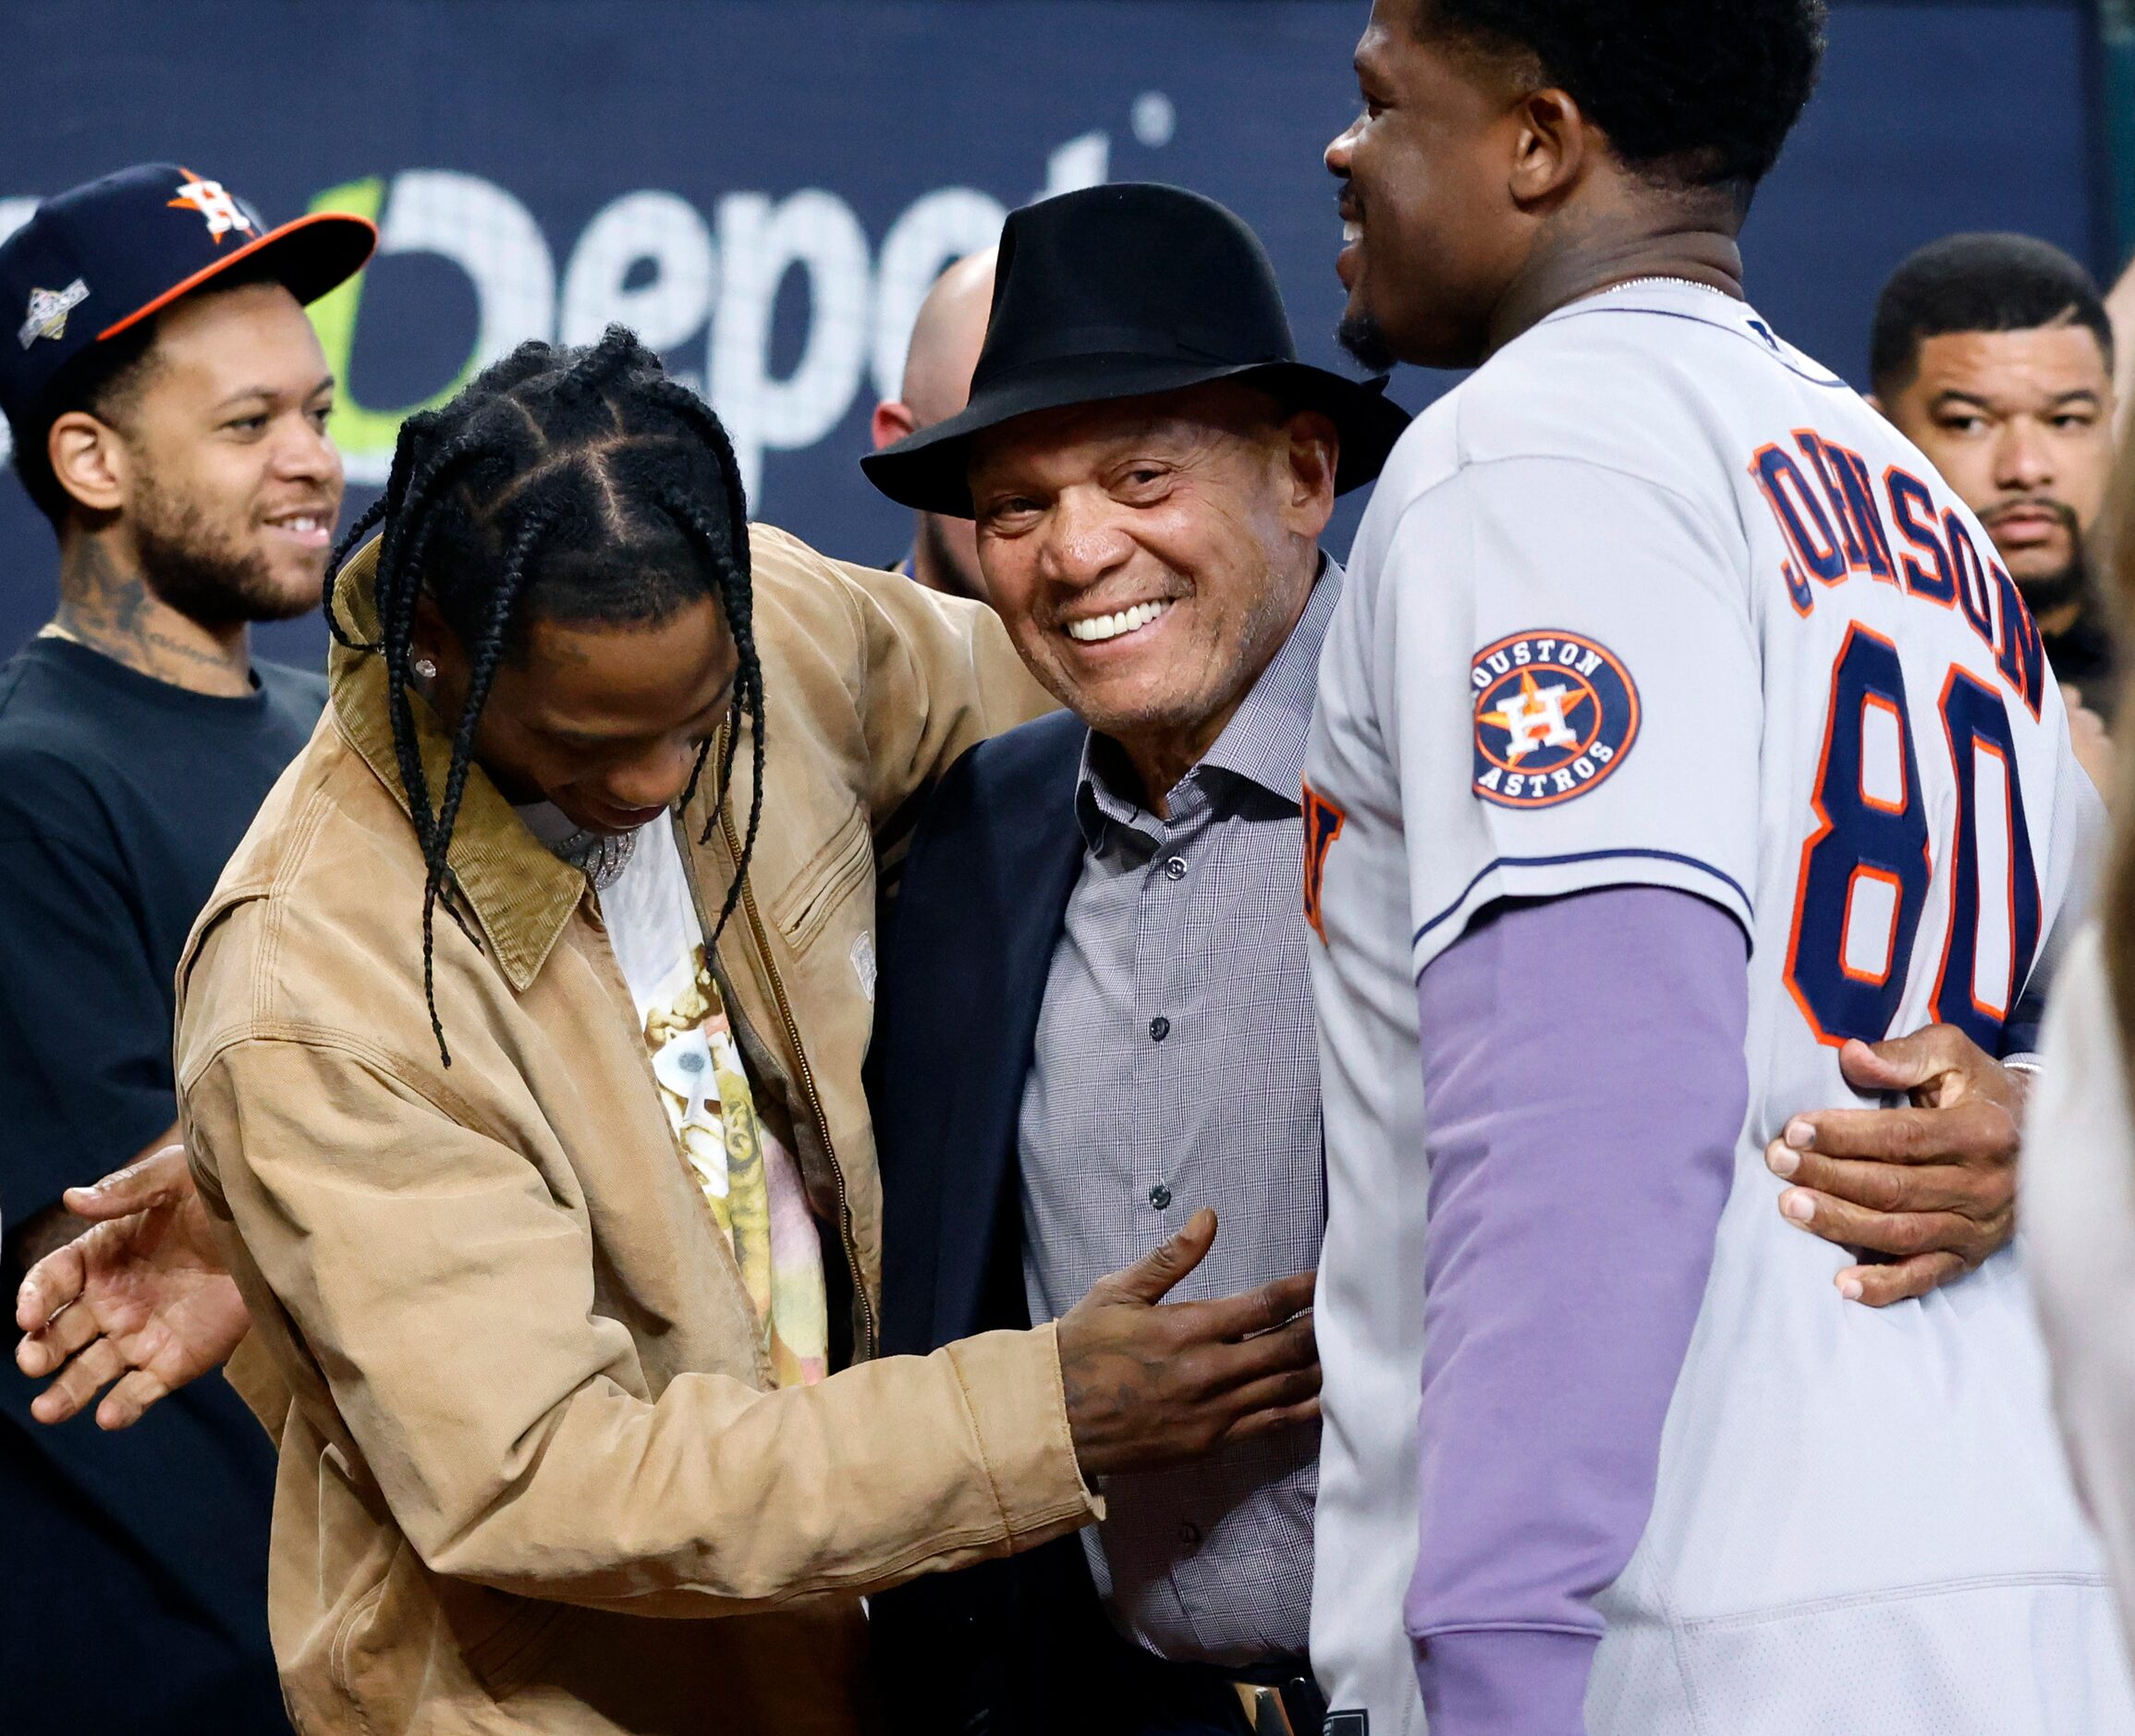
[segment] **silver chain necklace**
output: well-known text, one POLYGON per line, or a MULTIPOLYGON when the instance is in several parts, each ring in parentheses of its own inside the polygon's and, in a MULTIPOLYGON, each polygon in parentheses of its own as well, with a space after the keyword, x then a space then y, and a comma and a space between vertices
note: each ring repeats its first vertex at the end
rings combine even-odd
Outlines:
POLYGON ((635 851, 638 833, 605 835, 580 829, 553 847, 555 856, 583 873, 596 891, 604 890, 619 878, 635 851))
POLYGON ((1714 286, 1680 276, 1658 275, 1641 277, 1612 285, 1598 293, 1607 294, 1645 287, 1665 287, 1670 286, 1688 287, 1728 300, 1736 299, 1714 286))

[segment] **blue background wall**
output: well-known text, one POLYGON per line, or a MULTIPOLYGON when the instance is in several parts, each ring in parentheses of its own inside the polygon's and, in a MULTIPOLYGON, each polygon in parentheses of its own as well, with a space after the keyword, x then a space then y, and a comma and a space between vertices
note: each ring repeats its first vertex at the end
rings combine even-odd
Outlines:
MULTIPOLYGON (((394 418, 521 336, 584 336, 613 316, 644 327, 676 368, 708 385, 750 457, 756 510, 838 555, 888 562, 905 547, 906 521, 859 477, 869 409, 896 377, 911 307, 945 255, 975 245, 1006 205, 1095 178, 1169 179, 1213 194, 1245 214, 1270 246, 1307 354, 1335 365, 1336 218, 1319 153, 1354 103, 1348 56, 1367 8, 1362 0, 342 0, 329 6, 282 0, 9 0, 10 101, 0 108, 0 228, 20 220, 34 199, 130 161, 168 157, 229 183, 278 221, 321 201, 380 214, 391 251, 323 319, 360 415, 338 428, 355 478, 381 478, 394 418)), ((1838 5, 1824 86, 1753 216, 1747 238, 1753 296, 1780 330, 1858 380, 1873 300, 1885 274, 1913 246, 1956 228, 2016 227, 2052 238, 2110 272, 2090 85, 2095 27, 2083 5, 1838 5)), ((50 612, 55 560, 49 533, 12 482, 0 485, 0 652, 15 645, 50 612)), ((315 657, 324 635, 312 619, 270 630, 274 655, 315 657)), ((1445 382, 1409 373, 1396 394, 1419 407, 1445 382)))

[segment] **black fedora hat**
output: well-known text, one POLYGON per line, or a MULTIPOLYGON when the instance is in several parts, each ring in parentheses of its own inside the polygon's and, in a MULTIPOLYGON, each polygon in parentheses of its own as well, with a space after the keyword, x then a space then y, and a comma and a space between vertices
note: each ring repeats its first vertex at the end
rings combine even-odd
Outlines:
POLYGON ((1226 208, 1202 196, 1168 186, 1118 182, 1068 193, 1011 213, 1002 232, 988 328, 965 410, 860 459, 864 472, 884 494, 906 507, 954 516, 972 516, 966 470, 972 435, 1032 411, 1162 393, 1219 380, 1237 380, 1268 389, 1288 409, 1319 410, 1333 419, 1340 436, 1337 493, 1374 479, 1410 417, 1384 396, 1384 380, 1360 382, 1299 361, 1272 264, 1252 230, 1226 208))

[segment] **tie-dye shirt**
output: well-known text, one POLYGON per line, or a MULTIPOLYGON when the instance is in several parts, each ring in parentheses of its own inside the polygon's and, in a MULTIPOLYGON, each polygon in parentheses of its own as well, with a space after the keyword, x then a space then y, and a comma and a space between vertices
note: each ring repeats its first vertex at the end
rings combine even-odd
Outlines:
MULTIPOLYGON (((702 927, 671 824, 665 818, 643 826, 620 874, 597 894, 613 948, 636 1006, 648 1057, 678 1146, 716 1222, 727 1235, 756 1312, 775 1384, 782 1387, 820 1381, 827 1371, 827 1314, 821 1241, 796 1159, 760 1118, 737 1041, 706 955, 702 927)), ((550 842, 561 815, 543 803, 546 813, 521 813, 537 836, 550 842)))

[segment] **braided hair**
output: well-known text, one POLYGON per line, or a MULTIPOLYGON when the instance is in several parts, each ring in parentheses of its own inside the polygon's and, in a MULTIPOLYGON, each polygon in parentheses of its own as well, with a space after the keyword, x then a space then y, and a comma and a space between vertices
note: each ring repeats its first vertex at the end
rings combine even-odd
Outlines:
MULTIPOLYGON (((622 326, 611 326, 597 345, 579 350, 529 341, 480 374, 456 398, 401 425, 385 492, 352 526, 329 564, 323 612, 338 643, 384 659, 394 750, 426 872, 422 911, 424 998, 443 1064, 451 1065, 434 991, 434 914, 441 900, 458 923, 449 847, 465 792, 477 726, 499 666, 534 619, 651 627, 702 595, 717 599, 738 656, 729 717, 721 731, 716 798, 702 837, 707 842, 727 791, 743 726, 750 738, 754 780, 745 837, 708 946, 714 946, 740 897, 762 813, 764 741, 763 677, 752 633, 750 561, 743 486, 726 432, 702 399, 665 375, 659 359, 622 326), (411 696, 413 632, 419 596, 428 595, 466 652, 470 671, 465 704, 454 727, 448 768, 435 807, 421 754, 411 696), (374 584, 379 639, 353 639, 335 609, 335 577, 350 553, 383 525, 374 584)), ((682 803, 693 800, 714 742, 701 748, 682 803)))

